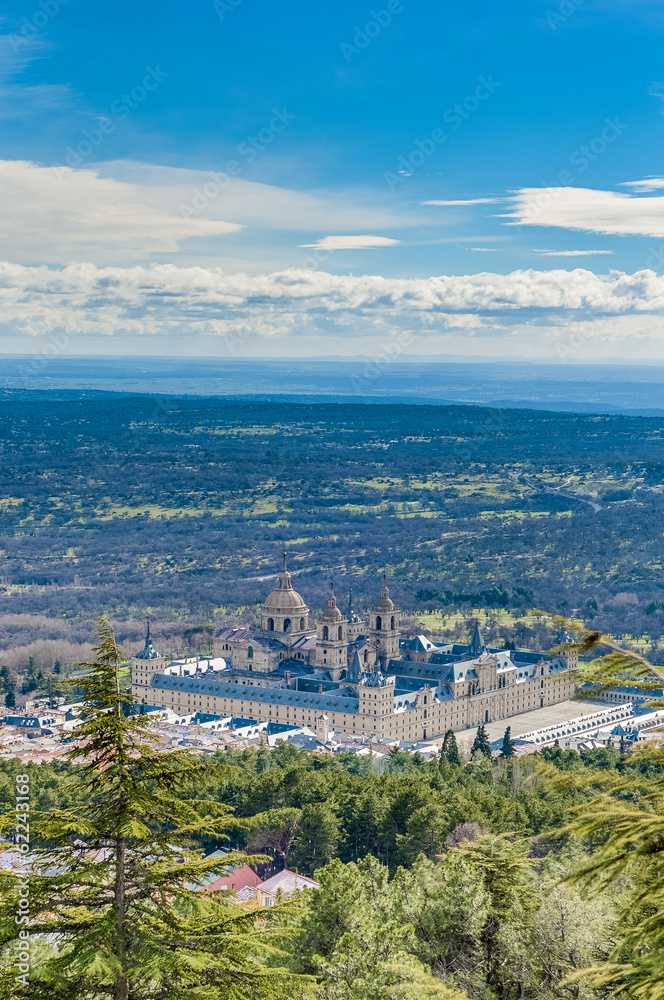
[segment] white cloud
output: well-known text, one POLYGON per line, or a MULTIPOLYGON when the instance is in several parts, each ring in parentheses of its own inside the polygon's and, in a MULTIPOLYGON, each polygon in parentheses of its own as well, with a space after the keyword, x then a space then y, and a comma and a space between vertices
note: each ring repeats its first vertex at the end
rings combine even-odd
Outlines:
POLYGON ((664 196, 638 197, 625 193, 566 187, 523 188, 513 196, 514 211, 505 216, 517 220, 506 225, 522 225, 547 226, 607 234, 664 237, 664 196))
POLYGON ((229 350, 239 338, 296 335, 353 338, 379 333, 388 336, 401 329, 433 335, 445 330, 482 328, 512 335, 517 328, 565 326, 570 321, 591 321, 603 316, 632 320, 629 335, 633 333, 635 317, 664 313, 664 277, 647 270, 631 275, 616 271, 601 276, 584 269, 546 271, 524 270, 504 274, 490 273, 410 279, 392 279, 373 275, 355 276, 300 269, 257 275, 223 273, 220 269, 197 267, 179 268, 170 264, 127 267, 97 267, 91 264, 71 264, 59 269, 0 263, 0 334, 132 336, 175 335, 183 339, 205 334, 225 338, 229 350))
POLYGON ((334 191, 302 192, 251 181, 241 175, 247 164, 239 163, 240 174, 218 183, 219 175, 225 173, 223 166, 219 172, 193 170, 122 161, 94 165, 100 175, 138 186, 146 199, 153 199, 156 204, 167 204, 179 212, 184 207, 197 218, 222 219, 261 229, 295 231, 306 233, 385 230, 394 226, 403 227, 421 223, 423 213, 406 212, 394 207, 393 199, 382 195, 378 198, 364 191, 338 192, 334 191))
POLYGON ((469 247, 470 250, 476 252, 498 252, 498 248, 482 247, 469 247))
MULTIPOLYGON (((301 193, 218 173, 166 168, 122 161, 71 168, 67 166, 42 167, 27 161, 0 160, 0 193, 4 210, 0 222, 0 256, 22 263, 44 262, 58 265, 79 258, 100 264, 131 263, 152 258, 158 253, 201 253, 200 238, 229 236, 247 225, 255 230, 290 230, 298 233, 355 230, 362 226, 383 229, 415 225, 415 217, 397 213, 392 206, 372 205, 358 193, 356 198, 349 195, 301 193)), ((393 245, 398 242, 375 236, 329 237, 312 245, 329 249, 393 245)), ((220 244, 218 240, 203 252, 214 256, 239 257, 233 240, 220 244)))
POLYGON ((650 177, 642 180, 623 182, 619 185, 621 186, 630 188, 637 193, 647 193, 664 188, 664 178, 660 177, 650 177))
POLYGON ((339 236, 329 236, 319 239, 317 242, 308 244, 300 244, 301 247, 312 247, 331 251, 347 249, 365 249, 398 245, 400 241, 395 239, 378 236, 366 235, 343 235, 339 236))
POLYGON ((601 255, 610 255, 615 253, 611 250, 556 250, 534 249, 533 252, 540 255, 551 256, 565 256, 569 257, 601 255))
POLYGON ((424 205, 451 207, 458 206, 470 206, 484 204, 494 204, 499 203, 505 199, 497 198, 474 198, 476 199, 458 200, 431 200, 423 202, 424 205))
POLYGON ((234 233, 242 227, 238 223, 216 220, 183 218, 174 208, 150 203, 136 186, 100 176, 93 170, 73 170, 68 167, 40 167, 28 161, 0 161, 0 192, 3 208, 0 224, 0 253, 16 260, 31 261, 38 255, 40 261, 65 262, 77 256, 89 259, 141 256, 147 253, 177 251, 181 241, 192 237, 234 233))

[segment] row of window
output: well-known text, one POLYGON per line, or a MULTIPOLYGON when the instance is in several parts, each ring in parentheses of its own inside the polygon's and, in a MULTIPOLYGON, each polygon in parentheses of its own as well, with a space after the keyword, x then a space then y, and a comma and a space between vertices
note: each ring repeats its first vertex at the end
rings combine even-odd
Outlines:
MULTIPOLYGON (((286 618, 283 623, 283 632, 286 633, 291 631, 292 627, 292 622, 290 618, 286 618)), ((268 631, 275 631, 275 624, 274 619, 270 617, 267 624, 268 631)), ((299 621, 299 631, 305 631, 305 619, 303 616, 299 621)))

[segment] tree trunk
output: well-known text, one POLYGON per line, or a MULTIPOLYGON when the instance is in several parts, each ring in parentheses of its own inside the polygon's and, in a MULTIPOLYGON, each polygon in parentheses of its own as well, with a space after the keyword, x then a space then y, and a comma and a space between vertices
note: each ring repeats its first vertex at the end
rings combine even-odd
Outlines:
POLYGON ((114 1000, 128 1000, 128 972, 126 932, 125 870, 126 850, 126 838, 120 836, 116 843, 116 869, 114 889, 114 905, 116 928, 116 956, 120 964, 121 972, 114 985, 114 1000))

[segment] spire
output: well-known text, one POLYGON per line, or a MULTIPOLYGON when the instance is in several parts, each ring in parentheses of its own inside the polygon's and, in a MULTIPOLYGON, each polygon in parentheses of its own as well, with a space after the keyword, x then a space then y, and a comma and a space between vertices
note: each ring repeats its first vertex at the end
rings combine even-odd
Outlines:
POLYGON ((347 617, 350 622, 353 610, 352 601, 352 588, 350 588, 348 598, 347 617))
POLYGON ((277 590, 292 590, 291 576, 287 569, 287 560, 286 551, 284 551, 281 571, 278 576, 277 590))
POLYGON ((384 572, 383 577, 383 585, 381 590, 380 597, 374 604, 374 610, 379 611, 390 611, 394 610, 394 604, 389 595, 389 591, 387 584, 386 574, 384 572))
POLYGON ((336 598, 332 581, 330 581, 330 592, 327 604, 327 607, 323 613, 322 620, 329 622, 341 622, 343 617, 337 606, 336 598))
POLYGON ((353 656, 347 672, 347 679, 352 682, 359 682, 360 679, 363 672, 363 668, 357 649, 353 656))
POLYGON ((477 619, 473 619, 473 629, 472 629, 470 642, 468 648, 468 652, 475 657, 479 656, 486 651, 486 646, 483 639, 477 619))
POLYGON ((152 659, 159 658, 160 654, 155 650, 152 644, 150 629, 150 620, 147 618, 147 627, 144 649, 136 655, 136 658, 141 659, 152 659))

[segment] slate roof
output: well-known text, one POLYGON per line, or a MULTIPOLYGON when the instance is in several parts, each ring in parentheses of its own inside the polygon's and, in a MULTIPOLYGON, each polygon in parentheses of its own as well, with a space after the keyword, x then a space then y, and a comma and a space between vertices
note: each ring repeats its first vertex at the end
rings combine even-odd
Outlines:
POLYGON ((218 630, 215 637, 224 641, 232 641, 239 642, 250 638, 251 634, 249 629, 244 627, 238 628, 226 626, 218 630))
POLYGON ((290 705, 296 707, 312 707, 319 711, 355 713, 359 712, 359 700, 352 690, 345 688, 334 693, 324 693, 302 692, 287 688, 267 688, 233 684, 203 677, 180 677, 155 674, 152 680, 152 688, 156 689, 205 694, 213 696, 240 699, 247 702, 290 705))

